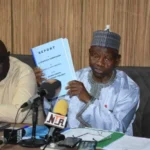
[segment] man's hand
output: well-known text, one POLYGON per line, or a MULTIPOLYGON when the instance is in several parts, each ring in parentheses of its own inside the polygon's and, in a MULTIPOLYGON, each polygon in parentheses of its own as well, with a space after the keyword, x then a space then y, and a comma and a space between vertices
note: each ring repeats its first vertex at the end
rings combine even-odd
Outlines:
POLYGON ((38 84, 41 84, 42 81, 47 80, 43 77, 44 75, 41 69, 37 67, 33 69, 35 70, 34 71, 36 78, 36 80, 38 84))
POLYGON ((91 98, 91 95, 87 92, 86 88, 85 88, 83 83, 78 81, 72 80, 74 81, 69 82, 67 87, 65 88, 68 89, 68 93, 66 93, 72 97, 73 96, 78 96, 78 98, 82 101, 86 103, 88 103, 91 98))

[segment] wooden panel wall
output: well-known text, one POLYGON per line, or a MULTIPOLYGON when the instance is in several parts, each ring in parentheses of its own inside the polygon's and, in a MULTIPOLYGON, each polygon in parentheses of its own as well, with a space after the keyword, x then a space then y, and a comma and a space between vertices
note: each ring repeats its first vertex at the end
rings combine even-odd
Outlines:
MULTIPOLYGON (((13 1, 13 27, 14 33, 13 40, 15 53, 28 54, 30 54, 30 48, 34 47, 41 44, 61 37, 64 37, 68 38, 72 52, 72 55, 74 60, 78 60, 78 54, 80 53, 81 49, 81 1, 79 0, 26 0, 24 1, 20 0, 17 0, 13 1)), ((74 61, 74 64, 76 68, 80 68, 81 64, 80 61, 74 61)))
POLYGON ((83 27, 82 34, 82 66, 86 66, 88 64, 88 60, 86 59, 88 55, 88 51, 84 51, 89 49, 89 44, 91 40, 92 34, 93 31, 101 29, 104 29, 106 24, 110 24, 111 26, 111 30, 120 34, 121 36, 121 42, 120 53, 122 57, 121 65, 128 66, 150 66, 150 0, 83 0, 83 10, 82 29, 83 27))
POLYGON ((10 51, 12 52, 12 31, 11 33, 12 29, 11 22, 12 21, 11 16, 12 18, 11 13, 11 0, 0 0, 0 40, 4 41, 6 43, 7 47, 9 50, 10 51))
POLYGON ((0 38, 5 42, 7 46, 13 53, 22 54, 30 54, 30 48, 34 47, 43 43, 62 37, 68 38, 74 63, 75 68, 79 69, 83 67, 88 66, 88 51, 91 42, 92 32, 96 30, 103 30, 106 24, 111 24, 111 30, 120 34, 122 38, 121 42, 120 53, 122 57, 121 65, 128 66, 150 66, 150 0, 0 0, 0 12, 1 16, 0 21, 0 38))

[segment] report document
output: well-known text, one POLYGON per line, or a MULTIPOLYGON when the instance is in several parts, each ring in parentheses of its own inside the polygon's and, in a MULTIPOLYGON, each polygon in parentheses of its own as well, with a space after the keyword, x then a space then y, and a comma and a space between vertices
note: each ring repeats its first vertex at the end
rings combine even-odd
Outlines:
POLYGON ((72 80, 76 80, 76 76, 74 68, 70 50, 68 39, 64 38, 59 38, 59 39, 52 41, 49 42, 33 48, 31 49, 32 55, 34 59, 36 66, 42 69, 44 74, 44 77, 47 79, 55 79, 60 81, 61 83, 61 90, 59 94, 59 96, 63 96, 66 95, 67 91, 65 88, 67 86, 68 82, 72 80))

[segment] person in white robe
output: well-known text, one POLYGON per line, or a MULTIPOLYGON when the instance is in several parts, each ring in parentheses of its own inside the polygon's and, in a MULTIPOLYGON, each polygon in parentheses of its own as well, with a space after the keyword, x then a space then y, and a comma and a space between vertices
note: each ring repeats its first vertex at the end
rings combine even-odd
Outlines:
MULTIPOLYGON (((135 118, 135 113, 138 107, 139 97, 139 89, 135 82, 126 74, 122 71, 116 70, 114 72, 113 80, 105 84, 101 83, 96 83, 91 79, 92 72, 91 68, 88 67, 81 70, 76 73, 77 74, 78 82, 82 82, 88 93, 89 93, 94 96, 93 100, 89 100, 89 102, 84 102, 80 100, 78 96, 72 96, 71 98, 68 96, 64 97, 64 99, 68 100, 69 105, 68 116, 68 127, 72 128, 79 127, 88 127, 97 128, 101 129, 106 130, 116 131, 125 133, 129 135, 133 135, 132 126, 132 124, 135 118), (96 85, 94 85, 96 89, 95 93, 97 94, 91 94, 94 93, 92 87, 94 83, 96 85)), ((76 81, 71 81, 75 83, 76 81)))
POLYGON ((102 30, 96 31, 93 33, 93 37, 90 49, 89 50, 89 61, 90 67, 85 68, 76 72, 78 81, 73 81, 69 82, 67 89, 68 89, 68 96, 65 97, 69 104, 68 117, 68 127, 72 128, 79 127, 89 127, 121 132, 125 133, 129 135, 133 135, 132 125, 135 118, 135 114, 139 104, 139 88, 135 82, 125 73, 116 69, 116 68, 120 61, 121 55, 119 55, 120 37, 117 33, 112 32, 111 33, 109 29, 104 31, 102 30))
MULTIPOLYGON (((120 61, 121 57, 119 53, 120 41, 121 37, 116 33, 112 32, 108 29, 106 30, 99 30, 94 32, 92 41, 91 46, 89 50, 89 66, 91 67, 84 68, 76 72, 77 80, 69 82, 66 88, 69 91, 65 97, 61 97, 60 99, 66 99, 69 105, 68 114, 68 122, 67 126, 71 128, 80 127, 89 127, 101 129, 106 130, 122 132, 129 135, 133 135, 132 125, 135 118, 135 113, 138 108, 139 104, 139 99, 140 95, 139 92, 139 88, 135 82, 124 72, 116 69, 120 61)), ((42 76, 42 70, 38 69, 35 73, 38 82, 44 80, 42 76)), ((48 102, 44 105, 48 107, 48 102)))

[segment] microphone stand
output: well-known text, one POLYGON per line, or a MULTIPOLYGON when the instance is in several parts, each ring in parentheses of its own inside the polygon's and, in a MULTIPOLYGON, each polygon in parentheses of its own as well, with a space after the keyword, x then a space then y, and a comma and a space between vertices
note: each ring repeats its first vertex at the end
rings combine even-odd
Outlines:
POLYGON ((20 141, 19 144, 24 147, 29 147, 33 148, 35 147, 39 147, 45 144, 45 140, 43 139, 36 139, 36 127, 38 116, 38 108, 40 104, 41 100, 41 97, 37 97, 33 102, 31 106, 32 111, 33 109, 32 120, 32 137, 29 139, 25 139, 20 141))
POLYGON ((58 142, 65 139, 65 136, 64 135, 60 133, 60 129, 55 129, 55 127, 51 127, 47 136, 45 145, 40 148, 43 150, 45 150, 47 148, 49 150, 64 150, 64 148, 57 145, 57 141, 58 142))

